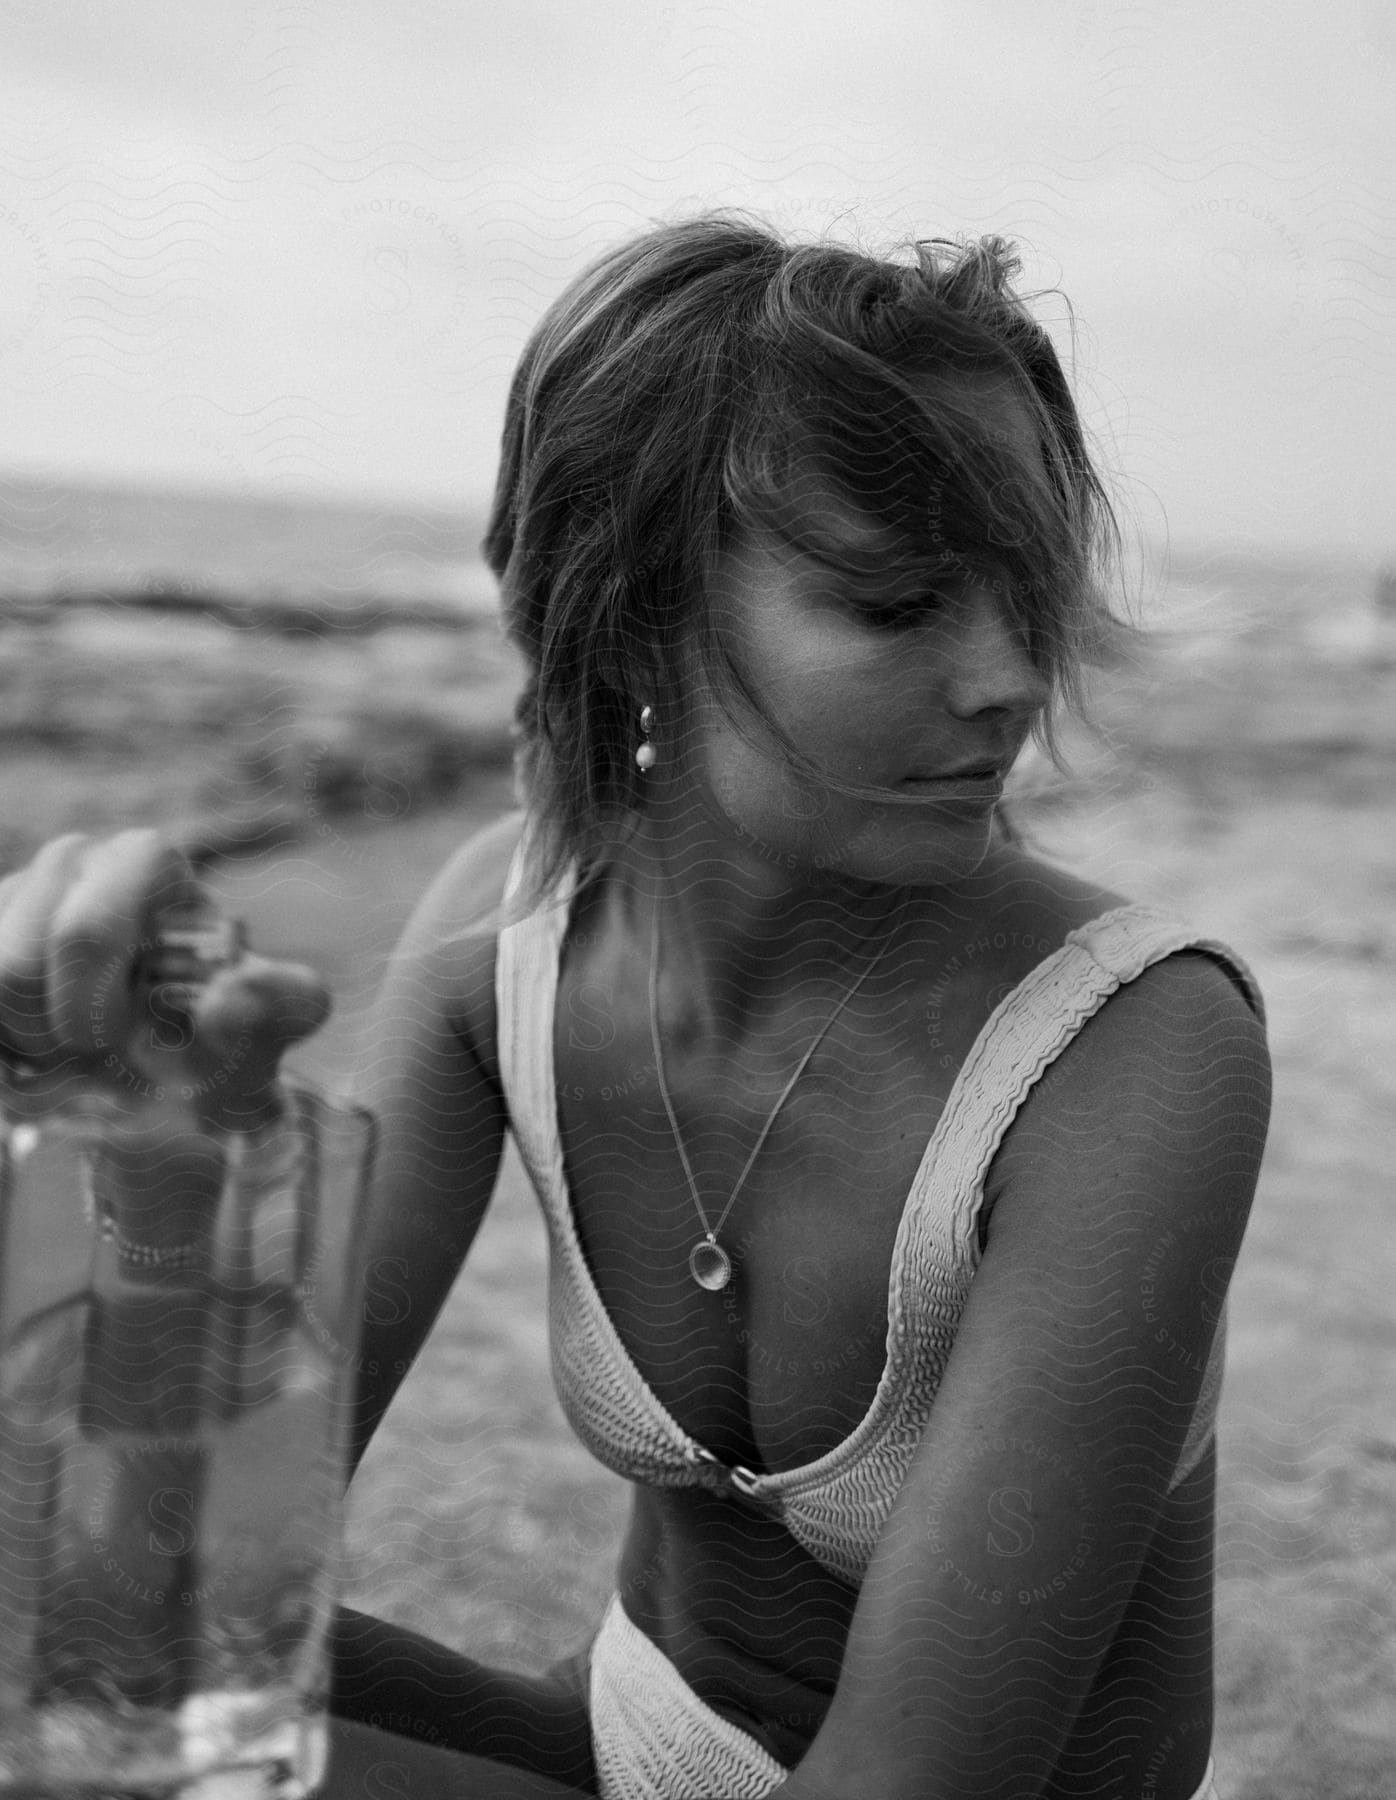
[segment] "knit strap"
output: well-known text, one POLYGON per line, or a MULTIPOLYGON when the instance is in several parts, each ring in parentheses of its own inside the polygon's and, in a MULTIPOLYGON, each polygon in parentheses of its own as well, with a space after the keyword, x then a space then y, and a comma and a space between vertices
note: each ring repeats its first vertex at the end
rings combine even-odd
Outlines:
POLYGON ((1129 902, 1068 933, 1059 951, 1046 958, 1004 999, 984 1027, 960 1071, 946 1105, 933 1168, 920 1170, 912 1212, 939 1211, 935 1235, 949 1234, 953 1263, 973 1269, 979 1261, 977 1230, 985 1177, 1007 1130, 1043 1072, 1118 988, 1135 979, 1150 965, 1179 949, 1200 949, 1221 961, 1234 975, 1263 1022, 1263 1000, 1252 972, 1227 944, 1199 935, 1187 921, 1150 905, 1129 902), (953 1196, 952 1210, 946 1215, 945 1196, 953 1196))
MULTIPOLYGON (((556 916, 546 909, 536 909, 499 932, 496 951, 497 1055, 512 1133, 526 1166, 544 1183, 552 1210, 560 1206, 565 1190, 563 1152, 556 1126, 551 1014, 545 1003, 552 991, 556 916)), ((511 858, 502 900, 506 911, 524 883, 528 856, 528 834, 525 830, 511 858)))

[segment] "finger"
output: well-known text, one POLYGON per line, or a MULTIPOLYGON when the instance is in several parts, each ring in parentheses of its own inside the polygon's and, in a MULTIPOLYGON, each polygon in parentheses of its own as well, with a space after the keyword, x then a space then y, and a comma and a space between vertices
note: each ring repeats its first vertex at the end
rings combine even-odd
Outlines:
POLYGON ((47 954, 53 917, 91 841, 82 834, 67 834, 44 844, 26 868, 7 878, 0 896, 0 1053, 28 1061, 42 1059, 57 1047, 47 1002, 47 954))
POLYGON ((49 1013, 58 1039, 87 1056, 122 1051, 133 1025, 133 971, 140 951, 153 945, 161 913, 171 907, 197 902, 202 892, 183 853, 152 829, 125 831, 91 849, 76 878, 60 902, 49 941, 47 965, 49 1013))

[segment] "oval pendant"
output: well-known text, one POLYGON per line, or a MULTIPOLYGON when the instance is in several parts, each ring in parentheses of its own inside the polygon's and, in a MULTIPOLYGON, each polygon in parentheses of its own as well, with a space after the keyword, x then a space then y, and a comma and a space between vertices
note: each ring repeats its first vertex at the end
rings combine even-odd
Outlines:
POLYGON ((713 1241, 705 1239, 695 1244, 688 1258, 689 1267, 694 1280, 701 1287, 709 1291, 719 1291, 728 1284, 731 1274, 731 1262, 726 1253, 713 1241))

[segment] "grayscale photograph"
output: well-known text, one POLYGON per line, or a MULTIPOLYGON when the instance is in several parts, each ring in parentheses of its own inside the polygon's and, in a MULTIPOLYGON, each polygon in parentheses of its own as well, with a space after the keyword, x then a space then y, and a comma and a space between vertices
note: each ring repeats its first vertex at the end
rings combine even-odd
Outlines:
POLYGON ((472 5, 466 0, 19 0, 0 21, 0 1800, 1393 1800, 1396 1784, 1396 140, 1396 15, 1381 1, 914 0, 472 5))

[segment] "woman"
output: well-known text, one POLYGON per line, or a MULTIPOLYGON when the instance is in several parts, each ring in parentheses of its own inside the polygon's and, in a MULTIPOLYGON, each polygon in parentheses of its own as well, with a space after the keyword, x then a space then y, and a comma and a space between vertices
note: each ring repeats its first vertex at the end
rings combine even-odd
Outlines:
POLYGON ((431 1327, 488 1204, 507 1127, 537 1187, 552 1237, 551 1330, 559 1396, 584 1442, 636 1485, 616 1594, 589 1649, 535 1681, 485 1669, 426 1639, 345 1609, 336 1618, 336 1711, 344 1720, 332 1792, 373 1792, 375 1768, 424 1793, 586 1792, 656 1800, 1142 1796, 1171 1800, 1211 1794, 1213 1439, 1226 1286, 1251 1203, 1269 1112, 1269 1072, 1259 991, 1235 954, 1165 915, 1040 861, 1006 824, 1002 778, 1116 636, 1097 577, 1112 525, 1056 355, 1013 292, 1007 245, 923 243, 900 265, 831 246, 792 248, 744 220, 710 218, 655 230, 595 264, 545 316, 515 375, 487 553, 531 675, 519 707, 521 809, 467 843, 424 898, 391 964, 369 1041, 381 1048, 365 1094, 384 1126, 367 1257, 405 1264, 412 1307, 366 1326, 360 1452, 431 1327))

